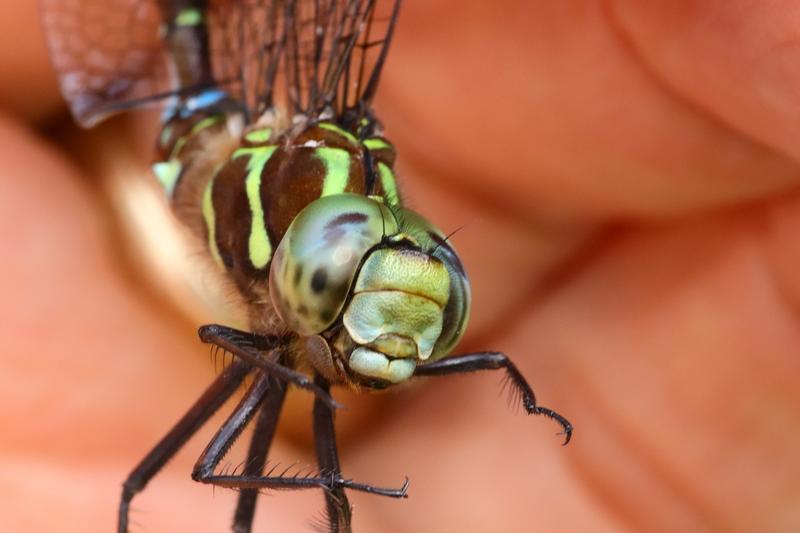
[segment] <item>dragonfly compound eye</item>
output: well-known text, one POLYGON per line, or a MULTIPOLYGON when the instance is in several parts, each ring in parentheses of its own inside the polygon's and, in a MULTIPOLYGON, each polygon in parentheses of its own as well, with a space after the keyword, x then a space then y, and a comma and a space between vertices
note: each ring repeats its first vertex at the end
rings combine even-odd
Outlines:
POLYGON ((397 222, 390 210, 381 203, 361 195, 343 193, 323 197, 311 203, 294 219, 276 250, 271 264, 269 278, 270 296, 277 312, 289 328, 303 335, 321 333, 332 325, 341 312, 365 254, 382 240, 384 236, 398 232, 397 222))

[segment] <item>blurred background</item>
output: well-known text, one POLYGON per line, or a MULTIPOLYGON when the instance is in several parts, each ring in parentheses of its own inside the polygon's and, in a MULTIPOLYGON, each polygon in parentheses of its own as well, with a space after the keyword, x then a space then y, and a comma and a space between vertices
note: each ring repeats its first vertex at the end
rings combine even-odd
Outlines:
MULTIPOLYGON (((800 338, 797 321, 800 258, 798 201, 800 105, 800 8, 788 1, 562 2, 511 0, 501 4, 406 0, 379 94, 377 110, 399 152, 399 171, 407 203, 448 232, 464 226, 453 239, 474 285, 473 318, 459 351, 502 349, 520 366, 543 404, 565 414, 576 427, 573 443, 562 448, 552 421, 526 417, 507 404, 496 372, 424 381, 378 395, 336 394, 348 408, 336 417, 344 475, 379 485, 397 485, 410 476, 410 499, 398 501, 352 494, 357 531, 800 531, 800 338)), ((198 396, 219 371, 194 333, 200 323, 236 320, 211 270, 171 220, 148 168, 158 128, 155 111, 119 116, 87 132, 73 125, 48 62, 37 3, 0 2, 0 230, 0 335, 4 347, 0 389, 0 531, 113 531, 121 484, 127 474, 198 396)), ((206 426, 133 503, 133 531, 226 531, 237 495, 190 481, 191 467, 232 404, 206 426)), ((320 492, 269 494, 259 503, 255 531, 307 531, 324 506, 320 492)), ((309 396, 292 392, 270 457, 282 463, 313 464, 309 396)), ((242 458, 241 442, 229 458, 234 465, 242 458)))

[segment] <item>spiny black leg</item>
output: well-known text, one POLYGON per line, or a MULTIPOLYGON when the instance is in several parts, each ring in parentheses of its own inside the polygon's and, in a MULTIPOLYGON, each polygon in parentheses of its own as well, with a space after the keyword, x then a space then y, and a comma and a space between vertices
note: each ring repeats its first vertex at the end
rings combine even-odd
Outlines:
MULTIPOLYGON (((253 476, 261 476, 265 465, 268 452, 274 436, 286 391, 286 385, 279 380, 273 379, 269 390, 262 406, 251 441, 244 470, 244 475, 253 476)), ((234 518, 233 529, 234 533, 250 533, 252 526, 256 505, 257 498, 259 494, 258 490, 252 489, 244 489, 240 493, 234 518)))
MULTIPOLYGON (((241 474, 214 475, 214 471, 219 463, 225 456, 230 447, 246 426, 274 383, 268 375, 261 373, 256 379, 237 407, 214 436, 195 465, 192 476, 195 481, 232 489, 264 489, 293 490, 311 488, 319 488, 332 489, 343 488, 392 497, 406 497, 408 481, 399 489, 380 488, 343 478, 339 475, 330 475, 300 476, 299 472, 291 477, 285 474, 292 467, 286 468, 279 476, 269 476, 276 466, 265 476, 241 474)), ((328 410, 327 404, 321 399, 317 399, 317 410, 328 410)), ((272 420, 277 424, 277 416, 272 420)))
POLYGON ((197 480, 202 482, 225 488, 230 488, 240 490, 246 489, 289 490, 312 489, 322 488, 328 490, 332 488, 341 488, 363 492, 371 494, 396 498, 406 498, 409 483, 407 478, 400 489, 377 487, 361 483, 348 479, 327 475, 300 475, 300 471, 294 475, 286 475, 293 465, 289 465, 280 475, 274 476, 269 475, 277 469, 277 465, 264 476, 228 475, 212 475, 197 480))
POLYGON ((428 364, 417 367, 414 376, 438 376, 484 370, 505 369, 512 385, 520 393, 523 405, 528 414, 541 414, 556 420, 562 427, 562 432, 565 436, 564 446, 570 441, 573 430, 572 424, 565 418, 553 410, 537 405, 533 390, 514 364, 504 354, 496 352, 481 352, 465 355, 450 357, 428 364))
POLYGON ((318 387, 308 376, 263 357, 254 346, 259 346, 260 351, 285 345, 289 338, 282 336, 258 336, 246 333, 219 325, 206 325, 199 328, 198 334, 202 342, 215 345, 229 352, 255 367, 260 368, 265 372, 286 382, 311 391, 331 409, 340 407, 327 392, 318 387), (241 337, 246 334, 246 338, 241 337))
POLYGON ((270 387, 270 376, 263 373, 259 373, 251 386, 232 413, 219 429, 196 462, 191 476, 195 481, 206 482, 213 476, 215 468, 225 456, 232 445, 252 418, 263 401, 270 387))
POLYGON ((290 337, 277 335, 261 335, 217 324, 202 326, 199 330, 200 339, 203 339, 204 335, 220 335, 239 346, 252 348, 261 351, 270 351, 280 347, 285 346, 290 337))
MULTIPOLYGON (((330 475, 334 478, 342 477, 335 438, 335 431, 332 411, 316 398, 313 410, 313 424, 315 440, 315 445, 320 471, 330 475)), ((343 488, 339 487, 332 487, 325 491, 327 513, 330 527, 330 531, 338 533, 351 532, 351 517, 352 509, 343 488)), ((327 381, 317 374, 314 381, 319 387, 329 393, 330 387, 327 381)))
POLYGON ((190 409, 132 471, 124 483, 118 514, 118 533, 127 533, 129 508, 132 498, 144 488, 147 484, 169 460, 186 442, 238 388, 250 368, 245 362, 235 362, 226 369, 206 390, 190 409))
MULTIPOLYGON (((215 475, 214 470, 252 417, 267 394, 270 387, 275 386, 274 379, 265 373, 260 373, 252 386, 240 403, 218 431, 196 463, 191 477, 197 481, 222 487, 241 490, 255 489, 295 490, 313 488, 322 488, 327 490, 344 489, 356 490, 373 494, 398 498, 407 497, 408 480, 398 489, 376 487, 342 478, 337 468, 333 474, 326 471, 317 475, 302 475, 299 471, 292 475, 286 475, 291 466, 276 476, 270 476, 277 466, 268 472, 266 476, 247 474, 233 474, 215 475)), ((316 397, 315 414, 322 411, 331 412, 324 398, 316 397)), ((276 424, 278 419, 277 415, 269 418, 276 424)), ((327 389, 319 389, 327 394, 327 389)), ((275 429, 267 427, 271 432, 275 429)))

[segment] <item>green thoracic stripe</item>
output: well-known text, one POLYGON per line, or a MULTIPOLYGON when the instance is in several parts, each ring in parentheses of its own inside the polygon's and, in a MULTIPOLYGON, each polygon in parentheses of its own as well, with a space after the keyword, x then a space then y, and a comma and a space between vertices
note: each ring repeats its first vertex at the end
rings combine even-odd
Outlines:
POLYGON ((232 159, 234 159, 245 156, 251 156, 256 154, 262 151, 267 147, 261 146, 257 147, 248 147, 236 149, 232 155, 232 159))
POLYGON ((224 269, 225 267, 220 254, 216 240, 216 228, 215 213, 213 203, 213 191, 214 177, 209 181, 204 191, 202 199, 202 214, 206 225, 208 237, 208 245, 212 256, 217 264, 224 269))
POLYGON ((272 128, 261 128, 248 132, 245 136, 246 141, 254 144, 259 143, 263 143, 268 142, 271 136, 272 132, 272 128))
POLYGON ((391 148, 391 145, 383 139, 379 138, 370 138, 363 141, 364 146, 370 150, 379 150, 384 149, 391 148))
POLYGON ((188 8, 179 12, 175 19, 175 25, 178 27, 187 27, 200 25, 203 21, 203 14, 200 10, 192 8, 188 8))
POLYGON ((339 148, 323 147, 319 147, 314 150, 316 156, 321 160, 325 167, 325 176, 323 184, 321 196, 327 196, 344 192, 349 180, 350 166, 350 154, 345 150, 339 148))
POLYGON ((261 196, 262 173, 266 164, 277 147, 272 145, 252 148, 247 148, 236 150, 233 155, 234 158, 246 155, 250 156, 247 166, 247 174, 245 178, 245 188, 251 215, 251 226, 248 243, 248 253, 251 264, 258 269, 264 268, 272 257, 272 248, 266 228, 265 217, 261 196))
POLYGON ((194 124, 190 131, 190 134, 194 134, 205 128, 210 126, 220 121, 224 117, 221 115, 212 115, 201 120, 194 124))
POLYGON ((177 157, 188 141, 189 138, 202 130, 219 122, 224 117, 221 115, 214 115, 203 119, 194 124, 190 131, 185 135, 179 138, 176 142, 170 155, 171 159, 177 157))
POLYGON ((346 138, 350 142, 354 144, 358 144, 357 139, 349 132, 343 129, 335 124, 327 122, 321 122, 317 125, 322 128, 336 133, 346 138))
POLYGON ((166 161, 157 162, 152 165, 152 170, 157 179, 164 189, 168 197, 172 197, 172 195, 181 173, 182 165, 180 161, 176 159, 170 159, 166 161))
POLYGON ((394 206, 399 205, 400 201, 397 188, 395 176, 391 168, 382 162, 378 162, 378 168, 381 184, 385 194, 388 204, 394 206))

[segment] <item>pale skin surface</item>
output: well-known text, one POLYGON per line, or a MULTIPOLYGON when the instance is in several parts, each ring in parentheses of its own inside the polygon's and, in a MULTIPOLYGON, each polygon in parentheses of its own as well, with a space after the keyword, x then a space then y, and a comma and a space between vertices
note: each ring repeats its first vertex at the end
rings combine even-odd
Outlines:
MULTIPOLYGON (((788 0, 649 2, 575 2, 570 8, 523 0, 502 12, 488 1, 454 18, 433 2, 408 2, 382 93, 382 116, 400 150, 408 197, 446 230, 467 224, 455 240, 476 285, 473 328, 461 349, 500 349, 510 354, 533 384, 542 403, 566 414, 577 427, 572 445, 562 449, 552 421, 511 414, 497 392, 498 374, 434 380, 379 400, 344 397, 352 412, 339 414, 341 424, 361 408, 362 422, 339 436, 345 473, 366 482, 394 485, 407 473, 413 482, 406 502, 353 495, 358 531, 650 531, 796 531, 800 526, 800 335, 796 313, 800 286, 800 164, 800 6, 788 0), (436 30, 447 15, 448 35, 436 30), (426 83, 403 83, 412 74, 426 83)), ((3 342, 0 478, 0 528, 4 531, 111 531, 121 482, 126 474, 213 378, 207 355, 194 338, 194 324, 179 318, 126 271, 94 176, 81 175, 67 151, 39 134, 47 120, 63 112, 35 26, 35 7, 2 2, 1 30, 15 44, 0 51, 2 115, 0 122, 0 226, 4 238, 0 280, 0 332, 3 342)), ((135 505, 135 531, 225 531, 233 504, 232 494, 190 482, 190 467, 209 437, 208 430, 177 457, 135 505)), ((262 499, 256 531, 302 531, 323 503, 318 491, 262 499)), ((283 462, 312 460, 306 440, 279 434, 273 453, 283 462)), ((305 427, 309 419, 300 416, 286 425, 305 427)))

